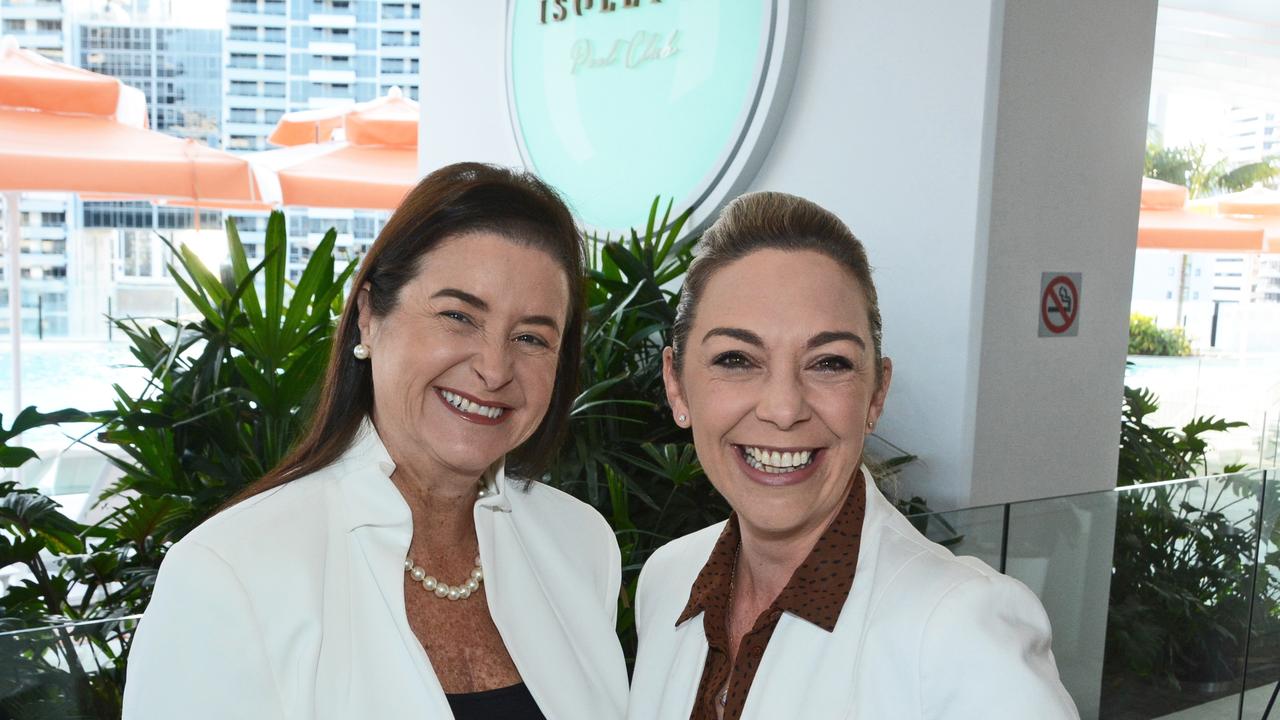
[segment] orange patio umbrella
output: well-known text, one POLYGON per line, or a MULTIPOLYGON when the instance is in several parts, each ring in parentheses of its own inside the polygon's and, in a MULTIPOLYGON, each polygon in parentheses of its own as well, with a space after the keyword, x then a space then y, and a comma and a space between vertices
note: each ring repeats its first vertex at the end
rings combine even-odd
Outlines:
POLYGON ((1242 191, 1207 199, 1205 203, 1220 216, 1225 217, 1229 220, 1259 228, 1264 232, 1264 252, 1280 253, 1280 191, 1270 189, 1260 185, 1255 185, 1242 191))
POLYGON ((13 37, 0 38, 0 192, 5 193, 6 231, 15 412, 20 408, 20 233, 18 205, 21 191, 63 191, 92 193, 100 197, 137 198, 172 198, 193 201, 243 201, 264 202, 253 167, 244 160, 197 143, 147 130, 144 94, 114 78, 55 62, 20 48, 13 37))
POLYGON ((0 38, 0 191, 61 191, 94 193, 98 197, 141 198, 179 198, 194 201, 264 201, 252 167, 245 160, 189 140, 147 130, 145 99, 140 91, 122 84, 118 79, 49 60, 35 53, 20 49, 13 37, 0 38))
POLYGON ((392 88, 388 95, 366 103, 355 104, 336 109, 290 113, 282 117, 268 140, 287 147, 246 155, 254 165, 272 171, 277 179, 283 204, 300 206, 384 210, 394 210, 419 178, 417 159, 419 108, 417 103, 403 96, 398 88, 392 88))
POLYGON ((1211 199, 1216 205, 1217 210, 1220 214, 1236 216, 1271 217, 1280 217, 1280 190, 1273 190, 1256 183, 1251 187, 1238 192, 1220 196, 1211 199))
POLYGON ((1191 211, 1186 208, 1187 191, 1185 187, 1151 178, 1143 178, 1137 244, 1139 248, 1175 250, 1185 252, 1262 252, 1264 248, 1262 229, 1248 225, 1191 211))

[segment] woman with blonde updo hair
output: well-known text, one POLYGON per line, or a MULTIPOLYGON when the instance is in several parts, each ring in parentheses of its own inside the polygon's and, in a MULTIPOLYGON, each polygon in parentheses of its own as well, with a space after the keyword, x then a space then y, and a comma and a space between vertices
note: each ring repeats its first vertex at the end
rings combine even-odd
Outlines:
POLYGON ((1026 587, 972 558, 959 558, 923 537, 879 492, 864 462, 864 442, 883 414, 894 367, 882 354, 881 315, 865 249, 839 218, 808 200, 780 193, 753 193, 733 200, 703 237, 682 290, 671 346, 663 353, 666 391, 676 424, 690 429, 705 475, 733 509, 727 521, 671 542, 652 555, 641 573, 636 608, 639 643, 628 714, 632 720, 731 720, 753 718, 940 720, 1063 720, 1079 717, 1058 676, 1050 645, 1050 624, 1038 600, 1026 587))

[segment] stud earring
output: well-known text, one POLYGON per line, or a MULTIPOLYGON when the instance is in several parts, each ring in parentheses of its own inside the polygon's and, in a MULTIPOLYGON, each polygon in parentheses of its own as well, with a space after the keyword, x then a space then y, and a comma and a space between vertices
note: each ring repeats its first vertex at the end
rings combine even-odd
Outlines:
POLYGON ((687 416, 684 414, 680 414, 678 417, 678 421, 679 423, 683 423, 687 422, 687 416))
POLYGON ((872 430, 874 427, 874 421, 873 421, 869 419, 866 424, 866 426, 868 430, 872 430))
POLYGON ((361 343, 354 346, 352 350, 352 353, 355 358, 359 360, 367 360, 370 356, 369 348, 365 344, 361 343))

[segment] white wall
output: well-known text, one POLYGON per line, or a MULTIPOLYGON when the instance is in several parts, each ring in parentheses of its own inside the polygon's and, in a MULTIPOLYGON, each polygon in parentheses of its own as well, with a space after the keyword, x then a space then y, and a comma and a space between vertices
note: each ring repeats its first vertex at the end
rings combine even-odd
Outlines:
POLYGON ((422 110, 419 143, 419 170, 424 175, 442 166, 461 161, 480 161, 515 167, 523 164, 510 123, 506 97, 505 62, 506 3, 495 0, 460 2, 453 0, 424 0, 421 7, 420 103, 422 110))
POLYGON ((1070 3, 1007 2, 1004 19, 986 267, 982 334, 970 503, 985 503, 1110 488, 1115 483, 1121 396, 1155 25, 1156 3, 1077 0, 1070 3), (1041 271, 1083 271, 1078 338, 1037 338, 1037 316, 1041 271))

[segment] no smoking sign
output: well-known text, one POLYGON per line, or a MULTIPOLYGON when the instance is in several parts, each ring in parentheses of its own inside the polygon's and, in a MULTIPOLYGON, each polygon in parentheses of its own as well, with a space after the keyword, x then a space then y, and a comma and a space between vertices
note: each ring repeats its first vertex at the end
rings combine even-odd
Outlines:
POLYGON ((1080 290, 1082 283, 1082 272, 1068 273, 1042 272, 1039 308, 1039 337, 1073 337, 1078 335, 1080 303, 1080 290))

